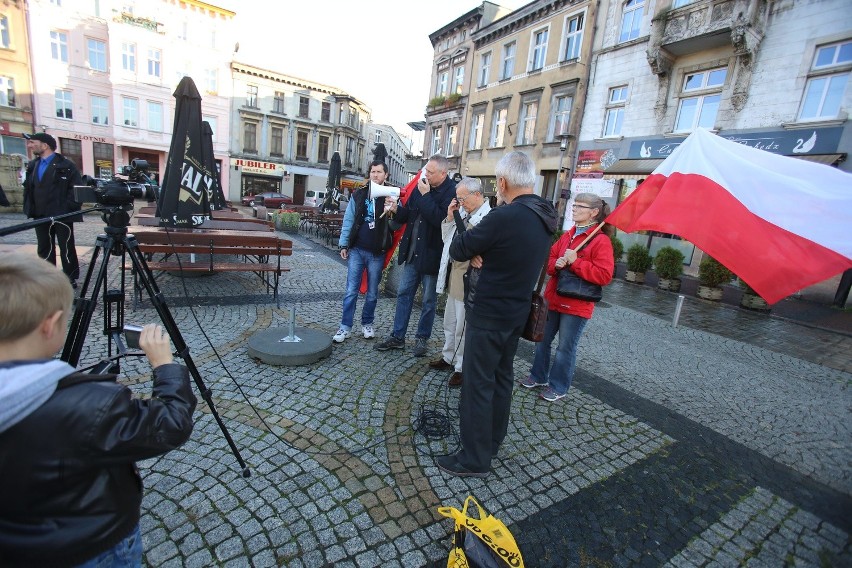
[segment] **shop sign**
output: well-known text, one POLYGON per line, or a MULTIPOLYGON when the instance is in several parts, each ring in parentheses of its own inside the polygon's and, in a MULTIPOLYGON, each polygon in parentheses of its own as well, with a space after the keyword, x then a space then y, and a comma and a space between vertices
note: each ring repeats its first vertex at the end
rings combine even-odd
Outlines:
POLYGON ((614 196, 614 192, 615 180, 605 179, 581 178, 573 178, 571 184, 571 195, 576 195, 579 193, 591 193, 603 198, 610 198, 614 196))
POLYGON ((106 143, 108 139, 101 137, 86 135, 74 134, 72 138, 83 141, 90 141, 102 143, 106 143))
POLYGON ((572 178, 601 178, 606 168, 612 165, 617 159, 612 149, 604 149, 602 150, 582 150, 579 152, 575 168, 572 178))
POLYGON ((283 164, 253 160, 239 159, 234 160, 234 166, 240 168, 243 173, 254 174, 259 174, 271 176, 281 176, 286 175, 286 166, 283 164))
MULTIPOLYGON (((719 135, 725 139, 751 147, 782 155, 813 155, 837 153, 841 135, 843 130, 842 126, 841 127, 803 129, 750 133, 730 133, 719 135)), ((636 140, 631 143, 627 159, 666 159, 685 139, 677 139, 659 138, 657 139, 636 140)))

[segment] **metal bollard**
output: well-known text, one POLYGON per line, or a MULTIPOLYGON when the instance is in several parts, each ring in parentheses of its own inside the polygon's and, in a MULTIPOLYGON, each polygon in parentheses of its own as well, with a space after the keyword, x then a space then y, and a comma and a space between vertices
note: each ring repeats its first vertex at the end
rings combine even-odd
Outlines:
POLYGON ((677 327, 682 307, 684 302, 685 296, 683 295, 678 295, 675 311, 672 323, 673 327, 677 327))
POLYGON ((302 341, 299 337, 295 335, 295 322, 296 318, 295 309, 295 304, 290 308, 289 329, 289 335, 279 340, 281 342, 300 342, 302 341))

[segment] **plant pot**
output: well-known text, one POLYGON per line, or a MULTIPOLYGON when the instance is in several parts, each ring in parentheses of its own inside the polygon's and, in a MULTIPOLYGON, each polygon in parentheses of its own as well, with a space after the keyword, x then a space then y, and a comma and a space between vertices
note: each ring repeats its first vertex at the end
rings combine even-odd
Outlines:
POLYGON ((720 301, 722 297, 723 292, 722 288, 716 287, 711 287, 699 285, 697 292, 697 296, 701 298, 713 301, 720 301))
POLYGON ((645 280, 645 272, 640 273, 629 270, 627 270, 624 277, 626 281, 635 283, 639 284, 643 284, 645 280))
POLYGON ((665 290, 675 292, 679 291, 681 286, 681 279, 670 279, 660 278, 657 285, 658 289, 665 290))
POLYGON ((740 302, 740 306, 749 309, 759 311, 768 311, 771 309, 767 302, 761 297, 759 295, 744 293, 740 302))

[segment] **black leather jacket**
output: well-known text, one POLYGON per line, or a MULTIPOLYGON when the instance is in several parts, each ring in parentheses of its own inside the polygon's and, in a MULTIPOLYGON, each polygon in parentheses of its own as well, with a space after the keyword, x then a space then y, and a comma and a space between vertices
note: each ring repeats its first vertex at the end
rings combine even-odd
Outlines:
POLYGON ((28 416, 0 435, 0 566, 63 566, 79 564, 109 549, 127 536, 139 520, 143 483, 134 462, 159 455, 182 445, 190 436, 196 399, 191 390, 186 366, 168 363, 155 369, 152 397, 146 400, 132 398, 130 389, 107 378, 85 375, 85 382, 75 382, 79 374, 63 379, 52 396, 28 416))
MULTIPOLYGON (((81 174, 74 163, 57 152, 46 170, 40 183, 37 179, 35 169, 40 160, 34 159, 28 164, 23 185, 23 212, 30 218, 38 218, 51 217, 81 210, 81 204, 74 200, 73 186, 83 184, 81 174), (41 192, 36 186, 42 186, 41 192)), ((83 222, 82 215, 76 215, 62 220, 66 222, 83 222)))

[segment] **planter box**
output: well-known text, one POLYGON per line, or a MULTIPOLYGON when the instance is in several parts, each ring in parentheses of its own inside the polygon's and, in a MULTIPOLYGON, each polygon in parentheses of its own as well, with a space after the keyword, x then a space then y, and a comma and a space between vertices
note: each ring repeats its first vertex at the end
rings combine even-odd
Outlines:
POLYGON ((771 308, 763 298, 757 295, 744 293, 741 299, 740 304, 741 307, 752 310, 768 312, 771 308))
POLYGON ((681 287, 681 279, 668 279, 660 278, 657 284, 658 289, 674 292, 678 292, 681 287))
POLYGON ((627 270, 624 277, 626 281, 635 283, 639 284, 643 284, 645 280, 645 273, 638 273, 633 271, 627 270))
POLYGON ((704 299, 714 301, 721 301, 723 293, 722 288, 709 287, 701 285, 698 285, 697 296, 704 299))

